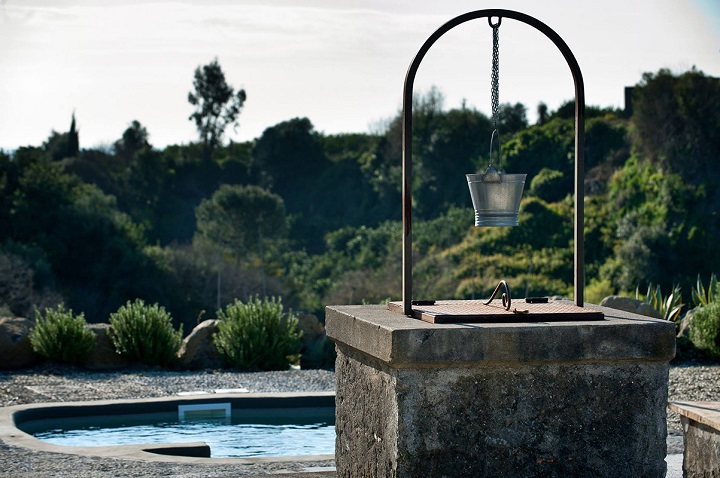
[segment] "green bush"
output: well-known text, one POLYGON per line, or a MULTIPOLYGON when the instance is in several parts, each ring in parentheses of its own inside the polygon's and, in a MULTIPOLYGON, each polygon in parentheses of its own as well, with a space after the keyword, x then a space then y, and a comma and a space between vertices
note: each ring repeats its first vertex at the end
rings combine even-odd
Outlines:
POLYGON ((237 299, 223 310, 218 311, 219 322, 214 337, 214 342, 220 354, 230 366, 243 370, 286 370, 290 363, 298 362, 301 345, 300 333, 297 329, 298 319, 292 312, 284 315, 281 300, 274 298, 261 300, 257 296, 244 304, 237 299))
POLYGON ((615 292, 609 279, 604 279, 592 278, 589 282, 585 289, 585 301, 592 304, 599 304, 606 297, 613 295, 615 292))
POLYGON ((690 339, 697 348, 704 351, 713 358, 720 359, 720 302, 714 302, 705 306, 696 308, 692 317, 692 326, 690 330, 690 339))
POLYGON ((166 366, 176 360, 182 339, 182 325, 177 331, 173 328, 171 315, 162 307, 157 304, 147 305, 142 300, 138 299, 133 302, 128 301, 125 305, 120 307, 117 312, 110 315, 110 328, 109 335, 118 353, 131 360, 150 365, 166 366))
POLYGON ((561 171, 543 168, 532 179, 530 183, 529 195, 537 197, 549 203, 557 202, 563 199, 568 193, 572 192, 572 182, 568 180, 561 171))
POLYGON ((29 337, 33 350, 37 353, 49 359, 64 363, 79 364, 85 361, 91 353, 95 344, 94 333, 85 327, 86 323, 83 313, 74 317, 72 310, 65 310, 64 305, 60 304, 54 309, 46 308, 44 316, 36 309, 35 314, 36 324, 30 332, 29 337))

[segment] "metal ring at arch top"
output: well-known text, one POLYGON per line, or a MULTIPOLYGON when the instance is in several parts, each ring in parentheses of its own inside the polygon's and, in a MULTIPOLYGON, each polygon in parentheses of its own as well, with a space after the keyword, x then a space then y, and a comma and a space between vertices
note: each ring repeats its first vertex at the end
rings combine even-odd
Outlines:
POLYGON ((583 187, 584 175, 584 114, 585 106, 584 83, 579 66, 571 50, 560 36, 553 30, 542 22, 528 15, 516 11, 500 9, 486 9, 466 13, 450 20, 433 33, 422 46, 408 68, 403 89, 402 140, 402 172, 403 262, 402 280, 403 284, 403 311, 405 315, 412 316, 412 127, 412 106, 413 86, 416 74, 422 60, 432 45, 446 33, 455 27, 471 20, 487 17, 492 27, 491 17, 499 17, 498 24, 505 18, 513 19, 529 25, 538 30, 551 40, 563 55, 572 73, 575 87, 575 195, 574 226, 574 299, 577 306, 582 307, 584 303, 584 191, 583 187))

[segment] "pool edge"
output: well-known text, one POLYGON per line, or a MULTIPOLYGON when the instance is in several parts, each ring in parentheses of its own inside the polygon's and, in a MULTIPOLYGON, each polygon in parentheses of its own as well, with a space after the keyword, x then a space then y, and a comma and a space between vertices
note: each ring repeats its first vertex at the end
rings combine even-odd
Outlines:
POLYGON ((202 442, 175 444, 169 443, 155 444, 119 445, 103 447, 79 447, 49 444, 40 440, 18 428, 17 424, 28 420, 54 416, 63 411, 73 414, 89 408, 105 413, 120 412, 124 413, 139 405, 150 406, 153 410, 172 409, 182 404, 203 403, 211 403, 221 401, 230 401, 233 405, 239 402, 246 402, 254 408, 272 408, 282 406, 305 406, 314 401, 331 402, 334 407, 335 392, 282 392, 278 393, 247 393, 207 394, 188 396, 175 396, 135 399, 102 400, 24 404, 0 408, 0 440, 9 445, 37 451, 107 458, 116 458, 150 462, 194 463, 213 464, 239 464, 282 463, 294 462, 304 463, 330 461, 335 459, 333 454, 319 455, 241 458, 210 458, 202 455, 210 448, 202 442))

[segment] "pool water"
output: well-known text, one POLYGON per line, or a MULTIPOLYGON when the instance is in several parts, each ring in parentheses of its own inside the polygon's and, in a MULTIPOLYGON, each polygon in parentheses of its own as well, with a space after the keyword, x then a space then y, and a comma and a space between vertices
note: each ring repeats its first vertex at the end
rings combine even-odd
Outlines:
POLYGON ((50 444, 70 446, 109 446, 135 444, 172 444, 196 442, 204 442, 209 445, 212 458, 274 456, 297 456, 327 454, 334 454, 335 442, 334 407, 309 407, 301 408, 233 409, 231 418, 208 418, 179 420, 177 412, 107 416, 95 416, 76 418, 58 418, 28 421, 22 424, 22 430, 50 444))

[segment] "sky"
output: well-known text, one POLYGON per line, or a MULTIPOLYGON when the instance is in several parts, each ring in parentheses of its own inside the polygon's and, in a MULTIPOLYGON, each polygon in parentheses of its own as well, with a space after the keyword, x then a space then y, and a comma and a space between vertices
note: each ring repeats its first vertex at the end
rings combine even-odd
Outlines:
MULTIPOLYGON (((401 109, 402 88, 407 68, 424 41, 445 22, 465 12, 488 8, 515 10, 533 16, 557 32, 573 51, 584 76, 587 104, 608 107, 623 107, 625 87, 639 83, 643 73, 668 68, 678 74, 694 67, 720 78, 720 1, 716 0, 505 0, 498 2, 459 0, 275 0, 0 0, 0 149, 42 144, 52 131, 67 132, 74 111, 83 148, 104 147, 115 142, 134 119, 145 125, 156 148, 197 140, 194 123, 187 119, 194 109, 187 101, 195 69, 217 58, 230 85, 246 90, 247 98, 236 130, 228 130, 227 138, 241 142, 259 137, 266 128, 295 117, 309 117, 317 131, 327 134, 376 131, 401 109)), ((572 76, 560 52, 540 31, 509 18, 500 26, 500 102, 525 103, 531 122, 540 101, 555 109, 574 95, 572 76)), ((444 94, 446 109, 463 104, 490 113, 491 29, 483 18, 460 25, 442 37, 429 51, 416 75, 415 92, 425 92, 435 85, 444 94)))

